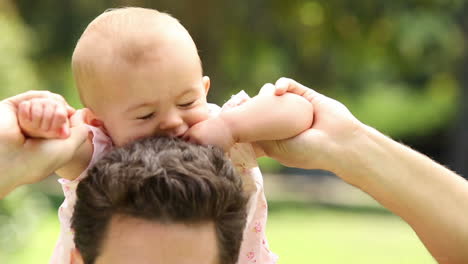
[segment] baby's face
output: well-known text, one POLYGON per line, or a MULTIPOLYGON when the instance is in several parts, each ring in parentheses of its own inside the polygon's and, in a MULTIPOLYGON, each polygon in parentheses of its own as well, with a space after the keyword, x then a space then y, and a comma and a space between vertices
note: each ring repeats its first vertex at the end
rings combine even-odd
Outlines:
POLYGON ((210 83, 209 77, 202 77, 201 66, 198 57, 190 59, 190 54, 186 54, 182 51, 177 54, 169 54, 158 55, 144 63, 137 66, 133 65, 122 65, 109 69, 101 74, 97 89, 101 91, 99 96, 94 96, 93 110, 97 120, 102 122, 105 130, 116 146, 120 146, 140 138, 156 135, 162 135, 178 137, 182 137, 191 126, 208 118, 208 108, 206 98, 210 83))

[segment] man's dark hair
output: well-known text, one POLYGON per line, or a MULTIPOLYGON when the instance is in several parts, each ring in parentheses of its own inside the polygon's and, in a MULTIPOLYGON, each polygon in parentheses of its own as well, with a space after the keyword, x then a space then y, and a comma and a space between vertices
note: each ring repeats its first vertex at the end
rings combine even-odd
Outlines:
POLYGON ((235 264, 237 261, 246 220, 246 207, 247 199, 242 187, 241 179, 236 173, 232 165, 220 149, 210 146, 195 145, 181 140, 161 137, 144 139, 120 148, 116 148, 99 160, 87 173, 87 177, 80 182, 77 188, 77 199, 71 225, 75 232, 74 241, 86 264, 93 264, 100 253, 109 223, 113 216, 121 215, 165 223, 199 223, 211 221, 215 225, 220 264, 235 264))

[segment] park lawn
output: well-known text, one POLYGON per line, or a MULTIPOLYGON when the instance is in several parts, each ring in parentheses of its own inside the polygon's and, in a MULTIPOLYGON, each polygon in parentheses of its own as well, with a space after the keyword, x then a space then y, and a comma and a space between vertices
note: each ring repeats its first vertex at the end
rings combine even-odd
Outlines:
MULTIPOLYGON (((295 209, 293 208, 273 210, 270 213, 267 232, 271 249, 280 256, 279 264, 300 264, 305 263, 338 264, 432 264, 436 263, 425 249, 411 229, 399 218, 389 214, 375 213, 357 213, 352 211, 315 207, 295 209)), ((59 229, 56 212, 52 212, 41 220, 40 226, 31 238, 30 243, 1 263, 27 264, 34 263, 47 263, 55 244, 59 229)))
POLYGON ((52 211, 40 220, 39 227, 33 235, 30 240, 28 244, 24 248, 19 250, 17 253, 10 257, 9 262, 5 263, 18 264, 45 263, 49 263, 50 257, 55 245, 59 232, 59 227, 58 216, 56 211, 52 211))
POLYGON ((437 263, 431 256, 409 226, 398 217, 384 212, 365 213, 348 210, 319 208, 297 209, 291 208, 270 212, 267 229, 267 235, 271 249, 280 256, 279 264, 307 264, 311 263, 324 264, 433 264, 437 263))

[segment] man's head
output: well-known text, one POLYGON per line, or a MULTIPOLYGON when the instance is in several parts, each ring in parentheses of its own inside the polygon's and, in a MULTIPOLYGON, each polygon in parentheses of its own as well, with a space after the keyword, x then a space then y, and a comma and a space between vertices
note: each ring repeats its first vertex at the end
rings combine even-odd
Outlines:
POLYGON ((176 19, 167 14, 150 9, 130 7, 106 11, 91 22, 82 35, 77 44, 72 57, 72 68, 77 87, 83 104, 91 110, 92 116, 88 118, 90 123, 100 124, 116 145, 120 146, 137 139, 155 135, 181 136, 193 125, 206 119, 208 115, 206 97, 210 84, 209 77, 203 77, 201 64, 195 44, 188 32, 176 19))
POLYGON ((88 176, 77 187, 77 200, 72 221, 72 228, 75 232, 75 243, 77 250, 74 255, 74 263, 96 264, 157 263, 173 264, 178 263, 235 264, 239 253, 246 216, 246 196, 242 189, 242 182, 221 150, 213 147, 195 145, 175 139, 163 138, 149 138, 112 151, 96 163, 88 172, 88 176))

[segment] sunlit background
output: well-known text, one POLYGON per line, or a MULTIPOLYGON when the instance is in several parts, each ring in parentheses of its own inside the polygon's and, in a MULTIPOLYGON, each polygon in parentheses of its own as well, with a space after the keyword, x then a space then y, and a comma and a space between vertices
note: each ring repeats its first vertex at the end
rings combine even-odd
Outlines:
MULTIPOLYGON (((107 8, 127 6, 151 7, 172 14, 188 29, 198 46, 205 73, 212 78, 209 100, 221 105, 234 93, 243 89, 253 96, 264 83, 273 82, 281 76, 288 76, 346 104, 359 119, 467 176, 468 116, 466 105, 468 81, 464 74, 468 65, 466 48, 468 2, 464 0, 287 0, 208 0, 186 1, 182 0, 142 1, 0 0, 0 99, 31 89, 47 89, 61 94, 75 107, 80 107, 70 71, 70 59, 75 43, 88 23, 107 8)), ((435 262, 408 225, 381 207, 368 196, 338 180, 335 176, 319 171, 310 172, 283 168, 272 160, 264 159, 260 161, 265 175, 267 196, 270 201, 268 235, 271 249, 280 255, 280 263, 369 263, 430 264, 435 262)), ((47 263, 54 246, 58 231, 57 208, 63 199, 56 178, 52 177, 43 183, 18 189, 0 202, 0 263, 47 263)))

